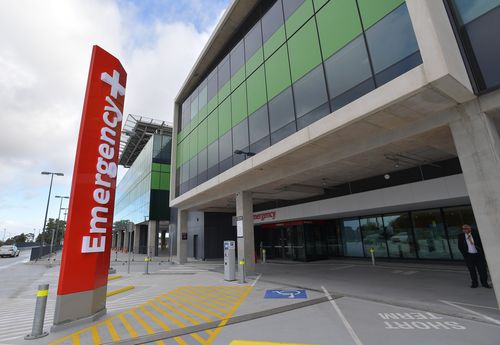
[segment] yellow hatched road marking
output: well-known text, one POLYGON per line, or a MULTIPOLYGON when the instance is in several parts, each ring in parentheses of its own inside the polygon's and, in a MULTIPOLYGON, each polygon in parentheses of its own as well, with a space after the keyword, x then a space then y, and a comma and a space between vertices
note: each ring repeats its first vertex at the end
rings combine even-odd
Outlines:
POLYGON ((116 279, 123 278, 123 276, 121 275, 116 275, 114 276, 110 276, 108 277, 108 281, 114 280, 116 279))
POLYGON ((185 319, 186 320, 190 322, 194 325, 199 325, 200 323, 192 318, 188 315, 172 306, 159 299, 157 299, 158 302, 169 309, 174 313, 179 315, 185 319))
MULTIPOLYGON (((211 303, 216 303, 220 305, 221 307, 225 307, 229 309, 233 304, 236 301, 227 301, 227 298, 215 294, 204 292, 202 292, 203 295, 209 297, 209 299, 213 302, 211 303)), ((187 288, 182 290, 184 294, 188 293, 186 292, 197 293, 191 289, 187 288)))
POLYGON ((222 298, 231 299, 235 301, 238 300, 239 295, 241 295, 241 291, 238 291, 238 295, 236 297, 234 293, 224 292, 222 291, 228 291, 225 289, 220 289, 212 287, 201 287, 189 286, 185 288, 188 290, 199 291, 209 294, 207 292, 207 291, 215 295, 219 295, 222 298))
MULTIPOLYGON (((235 302, 238 300, 241 295, 242 292, 240 290, 236 291, 232 290, 230 291, 226 289, 222 289, 221 291, 219 290, 214 290, 216 293, 229 299, 231 299, 235 302)), ((240 287, 239 289, 241 289, 240 287)))
MULTIPOLYGON (((197 301, 201 304, 208 306, 221 312, 224 314, 226 314, 230 309, 231 308, 226 308, 224 309, 217 306, 211 303, 207 302, 200 298, 178 291, 177 293, 181 293, 184 295, 186 295, 192 299, 197 301)), ((193 293, 193 295, 199 296, 201 295, 197 294, 193 293)))
POLYGON ((239 300, 233 307, 227 315, 225 319, 221 321, 209 339, 208 338, 207 345, 213 344, 212 343, 218 334, 227 323, 228 322, 230 318, 241 304, 248 295, 252 289, 252 287, 248 286, 246 290, 242 295, 239 300))
POLYGON ((135 330, 129 323, 124 316, 122 314, 118 316, 119 320, 120 320, 131 337, 134 338, 138 336, 137 332, 135 330))
POLYGON ((79 345, 80 343, 80 339, 79 334, 74 335, 72 336, 73 344, 74 345, 79 345))
MULTIPOLYGON (((130 313, 139 323, 146 331, 149 334, 154 334, 155 332, 137 313, 135 309, 134 309, 130 311, 130 313)), ((158 345, 165 345, 163 341, 160 340, 155 342, 158 345)))
MULTIPOLYGON (((222 319, 224 316, 212 311, 207 309, 203 307, 184 298, 177 295, 174 295, 176 299, 178 299, 195 307, 207 313, 212 315, 218 319, 222 319)), ((192 310, 187 307, 183 307, 187 310, 196 315, 200 317, 207 322, 213 321, 215 320, 206 317, 192 310)), ((172 303, 179 304, 177 303, 172 300, 172 303)))
POLYGON ((100 337, 97 330, 97 327, 93 327, 91 330, 93 342, 94 345, 99 345, 101 342, 100 337))
POLYGON ((106 320, 105 323, 107 327, 113 341, 119 341, 120 339, 119 335, 117 333, 115 328, 110 320, 106 320))
POLYGON ((108 297, 124 292, 128 291, 135 288, 134 286, 128 286, 121 288, 108 292, 107 291, 106 297, 108 297))
MULTIPOLYGON (((159 307, 155 305, 153 301, 146 303, 153 308, 161 314, 170 320, 174 323, 181 328, 187 327, 185 325, 174 317, 167 313, 159 307)), ((179 337, 178 337, 173 338, 181 345, 188 345, 183 339, 179 337)))
POLYGON ((276 342, 262 341, 242 340, 234 340, 228 345, 312 345, 310 344, 300 344, 292 343, 276 342))

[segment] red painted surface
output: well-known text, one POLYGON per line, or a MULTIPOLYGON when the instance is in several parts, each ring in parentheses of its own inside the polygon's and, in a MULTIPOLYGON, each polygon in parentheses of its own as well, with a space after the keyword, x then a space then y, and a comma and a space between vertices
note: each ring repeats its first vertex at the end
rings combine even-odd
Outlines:
POLYGON ((307 224, 326 224, 326 221, 322 220, 300 220, 296 221, 282 222, 278 223, 268 224, 259 225, 260 227, 265 228, 271 229, 287 227, 296 226, 307 224))
POLYGON ((119 148, 126 81, 127 75, 119 60, 99 47, 94 45, 84 103, 74 167, 67 226, 64 242, 58 289, 58 295, 94 290, 107 284, 110 255, 116 181, 116 175, 113 170, 118 161, 119 148), (106 135, 102 137, 103 130, 106 135))

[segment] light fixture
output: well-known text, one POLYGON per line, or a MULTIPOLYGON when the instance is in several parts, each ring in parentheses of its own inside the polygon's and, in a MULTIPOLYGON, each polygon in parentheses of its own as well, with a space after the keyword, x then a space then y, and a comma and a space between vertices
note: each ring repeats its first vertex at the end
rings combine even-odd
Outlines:
POLYGON ((236 150, 235 149, 234 154, 243 154, 247 157, 250 157, 255 156, 256 153, 248 151, 236 150))
POLYGON ((385 180, 389 180, 391 178, 390 174, 385 174, 384 177, 385 180))

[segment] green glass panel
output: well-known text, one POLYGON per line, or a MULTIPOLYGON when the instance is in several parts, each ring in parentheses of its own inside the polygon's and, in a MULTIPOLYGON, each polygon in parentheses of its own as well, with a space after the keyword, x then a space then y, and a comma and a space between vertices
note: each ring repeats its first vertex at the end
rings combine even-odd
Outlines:
POLYGON ((248 76, 254 72, 258 67, 262 65, 263 61, 263 49, 259 48, 256 52, 246 63, 246 75, 248 76))
POLYGON ((151 174, 151 189, 159 189, 160 187, 160 172, 156 172, 154 170, 151 174))
POLYGON ((161 164, 159 163, 152 163, 152 171, 161 171, 161 164))
POLYGON ((191 133, 188 139, 189 139, 189 147, 190 145, 189 154, 189 158, 187 159, 190 159, 196 155, 197 153, 198 146, 197 145, 197 129, 194 129, 191 133))
POLYGON ((160 164, 161 166, 161 172, 165 172, 170 173, 170 165, 168 164, 160 164))
POLYGON ((290 64, 292 79, 292 84, 306 74, 319 64, 321 63, 321 57, 315 22, 314 20, 310 20, 288 41, 288 45, 290 53, 290 64))
POLYGON ((303 4, 289 17, 285 24, 287 37, 289 38, 306 22, 311 18, 314 12, 312 2, 312 0, 305 0, 303 4))
POLYGON ((274 54, 265 62, 266 77, 268 98, 269 100, 291 85, 290 76, 290 70, 288 60, 287 46, 285 44, 274 54))
POLYGON ((248 109, 248 113, 251 114, 267 102, 266 87, 265 79, 264 66, 260 66, 247 80, 247 87, 248 109))
POLYGON ((364 0, 358 0, 361 16, 365 30, 367 29, 384 17, 386 15, 403 3, 404 3, 404 0, 386 0, 382 1, 364 0))
POLYGON ((231 103, 232 127, 238 123, 247 116, 247 109, 246 88, 246 84, 244 83, 237 88, 231 95, 231 103))
POLYGON ((159 189, 164 190, 169 190, 170 188, 170 174, 168 173, 162 173, 161 172, 159 189))
POLYGON ((219 137, 218 130, 218 109, 217 109, 209 115, 207 119, 207 125, 208 129, 207 134, 207 143, 210 144, 214 141, 219 137))
POLYGON ((178 143, 177 145, 176 158, 176 167, 180 167, 180 166, 182 163, 182 143, 178 143))
POLYGON ((197 118, 198 116, 198 123, 199 123, 204 119, 205 119, 208 113, 207 110, 207 105, 206 105, 202 107, 199 112, 197 118))
POLYGON ((207 109, 208 114, 210 114, 216 108, 218 104, 217 99, 217 95, 216 95, 208 102, 207 109))
POLYGON ((264 59, 266 59, 274 53, 285 41, 285 31, 284 26, 281 26, 264 44, 264 59))
POLYGON ((219 90, 218 95, 219 102, 222 102, 225 98, 229 96, 230 92, 230 81, 229 81, 219 90))
MULTIPOLYGON (((362 32, 359 16, 355 0, 336 0, 331 1, 322 8, 316 15, 318 26, 321 46, 324 60, 325 60, 348 43, 362 32)), ((382 1, 372 1, 377 4, 384 2, 382 1)))
POLYGON ((192 129, 193 129, 198 125, 199 119, 199 113, 197 113, 193 119, 192 119, 190 124, 192 129))
POLYGON ((317 11, 325 4, 330 0, 314 0, 314 6, 316 11, 317 11))
POLYGON ((189 160, 190 151, 189 153, 190 146, 189 143, 189 138, 190 136, 188 135, 183 142, 183 164, 189 160))
POLYGON ((232 127, 231 124, 232 124, 231 119, 231 107, 230 98, 228 98, 220 104, 219 109, 219 136, 221 136, 227 132, 232 127))
POLYGON ((200 151, 207 146, 207 119, 205 119, 199 124, 198 129, 198 152, 200 151))
POLYGON ((243 67, 231 78, 231 92, 235 90, 245 79, 245 66, 241 66, 243 67))

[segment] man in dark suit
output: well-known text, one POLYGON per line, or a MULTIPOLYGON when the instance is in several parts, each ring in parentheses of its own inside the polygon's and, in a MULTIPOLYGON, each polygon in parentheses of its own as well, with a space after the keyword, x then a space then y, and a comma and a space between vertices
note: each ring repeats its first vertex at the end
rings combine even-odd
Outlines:
POLYGON ((458 247, 463 256, 472 280, 471 288, 478 288, 478 274, 482 286, 486 288, 491 288, 487 281, 488 277, 487 273, 486 262, 482 245, 478 232, 473 232, 470 226, 465 223, 462 227, 463 233, 458 235, 458 247))

